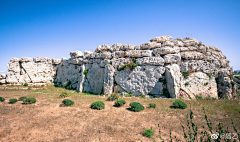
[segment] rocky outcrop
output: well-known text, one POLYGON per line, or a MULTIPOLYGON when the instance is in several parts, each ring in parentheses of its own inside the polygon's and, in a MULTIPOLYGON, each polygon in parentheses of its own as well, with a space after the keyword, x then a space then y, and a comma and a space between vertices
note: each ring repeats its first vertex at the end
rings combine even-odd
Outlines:
POLYGON ((32 59, 28 57, 16 58, 12 58, 8 65, 8 71, 6 76, 0 75, 0 84, 7 84, 40 83, 51 84, 51 82, 58 86, 62 86, 69 89, 73 89, 82 92, 88 92, 96 94, 102 94, 109 95, 114 92, 124 94, 131 93, 136 96, 141 95, 164 96, 175 98, 182 97, 194 99, 196 96, 201 95, 204 97, 212 97, 231 98, 236 92, 236 87, 234 87, 234 81, 231 77, 233 71, 229 64, 229 62, 223 54, 221 50, 216 47, 206 45, 193 38, 177 38, 173 40, 171 36, 160 36, 152 39, 148 42, 138 45, 116 43, 108 45, 106 44, 99 45, 94 52, 85 50, 84 54, 80 51, 71 51, 69 59, 65 58, 59 59, 52 59, 45 57, 36 57, 32 59))

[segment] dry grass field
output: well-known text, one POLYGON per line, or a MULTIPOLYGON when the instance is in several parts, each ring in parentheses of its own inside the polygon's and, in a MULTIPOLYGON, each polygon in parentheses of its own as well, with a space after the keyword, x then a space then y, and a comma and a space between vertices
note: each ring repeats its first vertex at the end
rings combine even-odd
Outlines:
POLYGON ((56 88, 52 86, 47 87, 31 88, 31 90, 27 90, 28 87, 18 86, 0 86, 0 97, 7 99, 3 102, 0 102, 0 142, 45 142, 49 141, 56 142, 60 141, 65 142, 118 142, 163 142, 171 142, 170 133, 171 129, 172 142, 185 141, 183 130, 181 124, 185 126, 186 131, 188 131, 186 114, 190 114, 190 102, 191 108, 194 114, 193 122, 198 126, 198 138, 202 135, 199 133, 203 130, 208 131, 208 127, 205 119, 205 115, 202 108, 204 107, 205 111, 213 126, 213 132, 216 132, 219 122, 222 122, 224 130, 229 129, 229 132, 234 133, 232 119, 236 128, 240 133, 240 99, 230 100, 181 100, 188 105, 188 109, 171 109, 174 99, 152 98, 154 99, 135 97, 127 97, 121 98, 127 102, 124 106, 118 108, 113 106, 115 101, 106 101, 107 98, 99 95, 90 95, 60 88, 56 88), (22 96, 35 97, 37 101, 35 104, 30 104, 26 105, 19 101, 13 104, 9 104, 9 99, 15 98, 17 99, 22 96), (58 96, 63 92, 68 92, 71 96, 66 98, 75 102, 74 106, 66 107, 59 107, 63 99, 58 96), (139 102, 144 105, 145 109, 140 112, 133 112, 129 110, 129 102, 139 102), (100 100, 105 103, 105 109, 101 110, 94 110, 89 107, 93 102, 100 100), (143 135, 144 128, 149 130, 151 126, 155 132, 152 138, 147 137, 143 135), (158 106, 155 108, 148 108, 149 103, 154 103, 158 106))

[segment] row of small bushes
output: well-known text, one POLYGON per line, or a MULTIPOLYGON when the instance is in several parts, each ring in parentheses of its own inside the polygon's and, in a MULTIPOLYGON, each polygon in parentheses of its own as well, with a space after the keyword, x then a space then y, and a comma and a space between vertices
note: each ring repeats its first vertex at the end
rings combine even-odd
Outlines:
MULTIPOLYGON (((23 101, 24 104, 31 104, 36 102, 36 99, 32 97, 28 97, 24 96, 22 98, 21 96, 18 100, 14 98, 13 99, 9 99, 9 104, 12 104, 17 102, 18 101, 23 101)), ((0 97, 0 101, 3 102, 6 100, 2 97, 0 97)))

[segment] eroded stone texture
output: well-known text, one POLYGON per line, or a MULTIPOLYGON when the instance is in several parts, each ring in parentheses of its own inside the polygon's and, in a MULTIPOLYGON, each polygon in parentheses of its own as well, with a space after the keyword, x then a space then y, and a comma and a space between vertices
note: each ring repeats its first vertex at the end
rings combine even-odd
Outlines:
POLYGON ((114 74, 115 70, 112 65, 107 65, 105 66, 104 79, 104 94, 107 95, 111 95, 113 93, 114 81, 114 74))
POLYGON ((157 37, 156 37, 150 40, 152 42, 162 43, 168 41, 169 41, 173 38, 170 36, 159 36, 157 37))
POLYGON ((181 52, 180 55, 181 53, 181 58, 189 60, 199 60, 204 59, 205 56, 203 56, 205 55, 199 52, 181 52))
POLYGON ((181 57, 180 54, 168 54, 164 56, 165 63, 177 63, 181 61, 181 57))
POLYGON ((144 58, 140 58, 136 59, 136 63, 139 65, 150 65, 159 66, 163 66, 165 61, 164 60, 162 57, 142 57, 144 58))
POLYGON ((165 75, 167 84, 167 88, 171 98, 179 98, 179 94, 181 82, 182 76, 180 72, 180 67, 176 64, 171 64, 173 65, 168 65, 165 67, 166 69, 165 75))
POLYGON ((167 47, 158 48, 154 49, 153 52, 154 56, 158 56, 162 55, 169 54, 179 53, 180 49, 181 48, 174 46, 176 47, 171 47, 165 46, 167 47))
MULTIPOLYGON (((134 95, 139 95, 144 94, 146 95, 152 91, 158 82, 160 76, 164 73, 165 69, 164 67, 150 66, 137 66, 131 73, 129 68, 125 68, 125 69, 116 73, 115 79, 117 83, 118 84, 126 91, 129 93, 131 92, 134 95)), ((159 92, 161 93, 160 89, 159 92)), ((159 88, 161 88, 160 86, 159 88)))
POLYGON ((181 82, 181 90, 184 91, 185 94, 187 98, 195 99, 196 96, 203 96, 204 98, 207 97, 211 97, 218 98, 217 89, 217 85, 214 77, 210 78, 208 77, 206 73, 201 72, 197 72, 197 73, 190 74, 187 79, 185 79, 183 78, 181 82), (186 83, 189 83, 189 85, 186 85, 186 83))

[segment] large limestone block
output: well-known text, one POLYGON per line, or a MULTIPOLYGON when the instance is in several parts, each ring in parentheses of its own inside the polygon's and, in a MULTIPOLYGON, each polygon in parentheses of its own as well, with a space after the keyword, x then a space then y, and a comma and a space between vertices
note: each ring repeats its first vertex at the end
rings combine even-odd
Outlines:
POLYGON ((52 64, 57 65, 61 63, 61 59, 52 58, 52 64))
POLYGON ((154 55, 157 56, 168 54, 172 54, 179 53, 180 49, 181 48, 174 46, 176 47, 171 47, 165 46, 167 47, 158 48, 154 49, 153 52, 154 55))
POLYGON ((187 37, 183 39, 184 46, 186 46, 189 47, 187 46, 198 45, 199 44, 198 40, 194 39, 196 38, 191 38, 187 37))
POLYGON ((92 67, 88 68, 87 78, 85 82, 84 83, 84 90, 85 92, 89 92, 94 94, 98 94, 103 93, 105 92, 102 92, 104 87, 104 75, 105 69, 100 67, 98 64, 94 63, 93 65, 92 63, 92 67))
POLYGON ((181 56, 182 59, 193 60, 200 60, 205 58, 204 54, 203 54, 199 52, 193 52, 195 51, 191 52, 181 52, 181 54, 180 52, 181 56))
POLYGON ((132 60, 132 58, 117 58, 119 59, 114 58, 110 61, 112 62, 112 66, 116 69, 120 68, 121 67, 125 64, 130 63, 132 60))
MULTIPOLYGON (((144 94, 146 95, 152 91, 158 82, 159 78, 158 77, 162 76, 165 70, 164 67, 152 66, 138 66, 130 72, 130 69, 128 68, 123 69, 125 70, 119 71, 118 71, 115 77, 115 80, 117 84, 121 86, 121 88, 122 88, 129 93, 131 92, 132 94, 136 96, 144 94)), ((158 91, 161 93, 161 90, 158 91)))
POLYGON ((111 45, 113 52, 116 51, 120 51, 122 48, 122 44, 120 43, 115 43, 111 45))
POLYGON ((102 53, 97 53, 95 57, 95 58, 100 59, 111 59, 112 57, 112 53, 110 52, 104 52, 102 53))
POLYGON ((83 63, 83 58, 71 58, 70 61, 71 64, 78 65, 82 65, 83 63))
POLYGON ((11 71, 7 72, 7 75, 6 82, 10 84, 17 84, 20 77, 20 73, 12 72, 14 71, 11 71))
POLYGON ((21 60, 18 58, 12 57, 10 61, 11 63, 18 62, 21 60))
POLYGON ((179 46, 180 47, 184 46, 183 42, 181 41, 170 41, 174 43, 174 46, 179 46))
POLYGON ((82 86, 85 76, 83 78, 83 74, 85 67, 84 65, 80 66, 71 64, 67 64, 69 65, 58 66, 57 73, 57 75, 54 81, 56 85, 60 85, 69 89, 75 89, 81 92, 83 87, 82 86))
POLYGON ((6 84, 6 79, 0 79, 0 84, 6 84))
POLYGON ((217 87, 217 85, 215 81, 215 78, 213 77, 210 79, 205 73, 201 72, 197 72, 197 73, 190 74, 187 79, 183 79, 181 83, 181 89, 187 97, 188 98, 195 99, 195 97, 200 95, 204 97, 211 97, 218 98, 217 87), (185 85, 188 81, 189 85, 185 85))
POLYGON ((220 98, 223 98, 228 99, 232 98, 232 90, 233 92, 232 88, 231 79, 228 77, 226 77, 221 74, 220 74, 217 79, 218 85, 218 93, 220 98))
POLYGON ((225 59, 221 59, 220 62, 221 67, 228 67, 229 65, 229 61, 225 59))
POLYGON ((168 41, 170 41, 172 38, 172 36, 160 36, 156 37, 150 40, 150 42, 154 42, 161 43, 168 41))
POLYGON ((20 57, 20 62, 31 62, 32 60, 32 58, 28 57, 22 57, 21 59, 20 57))
POLYGON ((191 46, 187 47, 180 47, 180 51, 182 52, 187 51, 197 51, 199 49, 195 46, 191 46))
POLYGON ((88 50, 84 50, 84 56, 87 56, 89 54, 94 53, 88 50))
MULTIPOLYGON (((125 51, 124 54, 126 57, 142 57, 142 51, 140 50, 127 50, 129 51, 125 51)), ((152 52, 148 53, 151 54, 151 53, 152 52)))
POLYGON ((6 79, 6 74, 0 74, 0 79, 6 79))
POLYGON ((151 57, 152 55, 152 51, 150 50, 141 50, 142 54, 141 53, 142 57, 151 57))
POLYGON ((168 41, 164 42, 164 44, 163 42, 162 47, 168 46, 173 47, 174 46, 174 42, 168 41))
POLYGON ((160 48, 161 47, 161 43, 152 42, 148 42, 141 45, 141 47, 142 50, 148 50, 156 48, 160 48))
POLYGON ((136 46, 129 44, 123 44, 122 46, 122 50, 126 51, 127 50, 134 50, 134 47, 136 46))
POLYGON ((138 58, 136 59, 136 63, 140 65, 150 65, 159 66, 163 66, 165 62, 163 58, 161 57, 144 57, 142 58, 138 58))
POLYGON ((190 60, 188 61, 182 62, 181 65, 181 71, 183 72, 187 72, 187 71, 191 72, 195 72, 202 71, 206 73, 214 73, 216 69, 215 66, 215 64, 214 63, 210 63, 206 61, 200 60, 190 60))
POLYGON ((53 76, 52 76, 54 69, 53 71, 53 66, 49 64, 43 63, 26 62, 25 62, 21 64, 22 67, 25 71, 28 76, 31 80, 31 82, 36 83, 48 83, 52 81, 53 81, 53 76))
POLYGON ((165 63, 177 63, 181 61, 181 57, 180 54, 168 54, 164 56, 165 63))
POLYGON ((46 63, 51 62, 51 59, 46 57, 37 57, 33 58, 33 61, 36 63, 46 63))
MULTIPOLYGON (((115 51, 113 54, 112 52, 113 58, 120 58, 124 57, 125 52, 123 51, 115 51)), ((129 54, 131 51, 133 50, 129 50, 129 54)), ((126 52, 127 52, 127 51, 126 50, 126 52)))
POLYGON ((171 64, 173 65, 168 65, 164 68, 166 68, 165 75, 167 84, 167 88, 171 98, 179 98, 179 94, 182 76, 180 72, 180 67, 176 64, 171 64))
POLYGON ((77 50, 78 51, 71 51, 70 53, 70 57, 73 58, 82 58, 83 57, 83 53, 82 52, 77 50))
POLYGON ((114 81, 114 74, 115 70, 112 65, 107 65, 105 66, 104 77, 104 94, 109 96, 110 95, 113 93, 114 81))
POLYGON ((26 72, 25 74, 21 75, 20 75, 19 79, 19 83, 22 84, 27 83, 31 83, 32 82, 30 78, 26 72))
POLYGON ((111 60, 107 59, 103 59, 105 60, 101 60, 99 66, 100 64, 100 67, 104 68, 105 66, 106 65, 111 63, 111 60))

